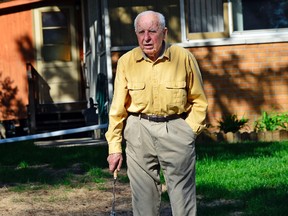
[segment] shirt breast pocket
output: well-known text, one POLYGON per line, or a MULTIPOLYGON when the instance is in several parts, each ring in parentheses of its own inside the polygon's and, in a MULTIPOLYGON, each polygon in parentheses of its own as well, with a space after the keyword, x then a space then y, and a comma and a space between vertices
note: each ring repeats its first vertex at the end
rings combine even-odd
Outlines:
POLYGON ((127 84, 128 89, 132 102, 132 104, 136 105, 139 108, 144 108, 147 104, 147 95, 145 93, 145 87, 146 87, 145 83, 141 82, 131 82, 127 84))
POLYGON ((167 105, 170 106, 174 106, 185 105, 187 100, 186 82, 184 81, 175 81, 173 82, 167 82, 166 85, 166 95, 167 105))

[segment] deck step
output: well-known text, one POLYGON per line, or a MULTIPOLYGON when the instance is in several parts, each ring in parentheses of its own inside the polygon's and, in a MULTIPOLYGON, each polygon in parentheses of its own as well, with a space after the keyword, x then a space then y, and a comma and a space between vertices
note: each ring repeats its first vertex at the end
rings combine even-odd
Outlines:
MULTIPOLYGON (((37 112, 35 117, 36 119, 36 133, 42 133, 55 131, 59 130, 76 128, 86 126, 85 118, 84 116, 84 112, 87 108, 87 102, 80 102, 78 103, 73 103, 51 104, 42 104, 37 106, 37 112)), ((68 138, 75 137, 85 137, 89 136, 89 132, 85 132, 87 133, 82 133, 73 135, 73 134, 69 135, 68 138)))

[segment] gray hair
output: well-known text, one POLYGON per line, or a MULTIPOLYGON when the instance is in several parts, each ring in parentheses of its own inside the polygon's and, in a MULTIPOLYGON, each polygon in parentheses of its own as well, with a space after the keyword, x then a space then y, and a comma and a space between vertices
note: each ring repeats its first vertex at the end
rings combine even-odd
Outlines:
POLYGON ((152 14, 156 15, 158 18, 161 29, 164 29, 166 26, 165 19, 164 15, 158 12, 152 11, 153 10, 149 10, 142 12, 137 15, 134 21, 134 28, 136 32, 137 28, 137 25, 139 18, 143 16, 143 15, 152 14))

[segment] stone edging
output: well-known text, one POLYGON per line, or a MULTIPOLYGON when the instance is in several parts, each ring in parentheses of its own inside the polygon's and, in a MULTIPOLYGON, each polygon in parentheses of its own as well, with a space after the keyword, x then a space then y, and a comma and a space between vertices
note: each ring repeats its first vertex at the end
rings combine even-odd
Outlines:
POLYGON ((275 131, 255 132, 237 132, 235 133, 229 132, 225 134, 224 132, 210 133, 209 131, 205 131, 198 136, 197 138, 197 142, 223 142, 234 143, 246 141, 258 141, 262 142, 281 141, 288 140, 288 131, 286 130, 279 130, 275 131))

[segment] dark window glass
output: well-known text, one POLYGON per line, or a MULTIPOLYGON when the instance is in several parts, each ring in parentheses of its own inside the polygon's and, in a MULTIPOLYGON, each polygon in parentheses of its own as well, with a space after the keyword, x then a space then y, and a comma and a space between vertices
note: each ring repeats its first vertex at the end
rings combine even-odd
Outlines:
POLYGON ((68 30, 66 29, 43 29, 43 43, 46 44, 65 44, 69 43, 69 39, 68 30))
POLYGON ((250 30, 267 29, 284 28, 288 28, 288 1, 286 0, 242 0, 243 24, 244 30, 250 30))
POLYGON ((60 60, 58 61, 71 61, 71 46, 69 26, 70 25, 69 20, 69 14, 67 10, 64 9, 60 11, 42 12, 42 24, 43 44, 42 55, 45 62, 60 60))
POLYGON ((56 27, 54 26, 62 27, 66 27, 68 23, 67 19, 67 15, 65 11, 61 11, 57 12, 42 12, 42 23, 43 27, 56 27))

